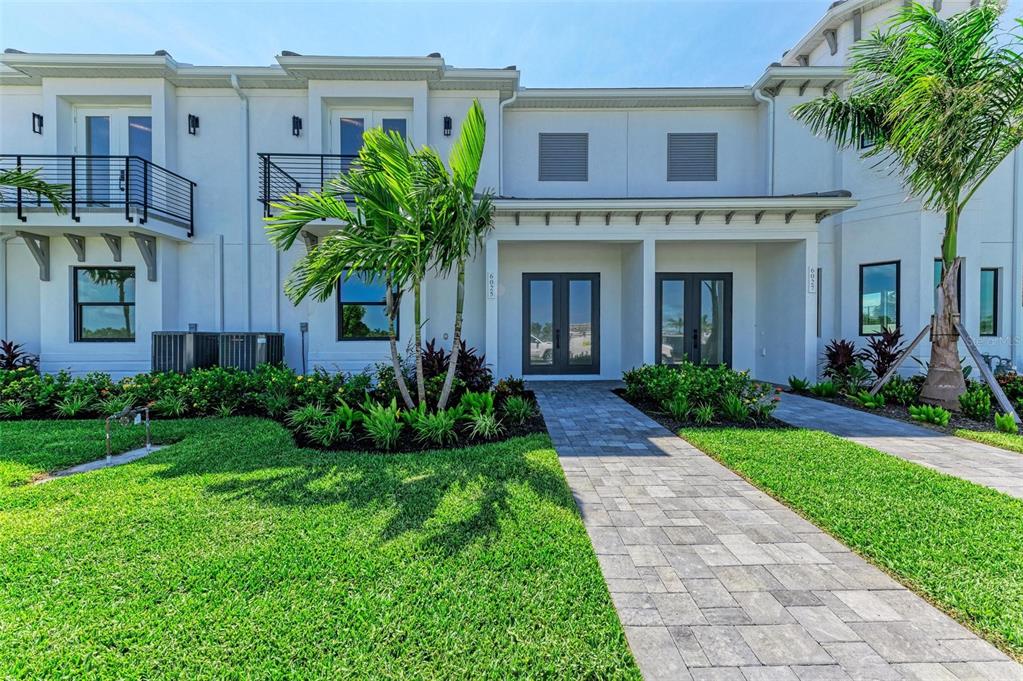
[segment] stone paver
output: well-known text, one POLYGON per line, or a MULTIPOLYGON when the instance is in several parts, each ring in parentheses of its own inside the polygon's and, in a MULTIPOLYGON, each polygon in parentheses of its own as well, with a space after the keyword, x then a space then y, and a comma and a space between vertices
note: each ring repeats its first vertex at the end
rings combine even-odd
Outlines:
POLYGON ((536 382, 532 384, 637 662, 646 679, 766 681, 929 679, 1023 679, 1020 666, 802 518, 611 393, 612 383, 536 382))
POLYGON ((1018 498, 1023 498, 1023 455, 998 448, 945 434, 919 426, 808 397, 785 394, 775 413, 776 417, 792 425, 825 431, 924 466, 992 488, 1018 498))

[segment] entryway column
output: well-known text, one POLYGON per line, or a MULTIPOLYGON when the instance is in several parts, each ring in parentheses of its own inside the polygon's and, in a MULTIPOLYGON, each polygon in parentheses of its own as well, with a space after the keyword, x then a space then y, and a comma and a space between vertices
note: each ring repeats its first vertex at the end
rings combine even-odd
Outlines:
POLYGON ((643 282, 642 295, 642 337, 643 341, 642 354, 644 364, 652 364, 656 362, 657 336, 657 331, 655 327, 656 317, 656 240, 652 238, 645 238, 642 243, 643 282))
POLYGON ((484 244, 485 270, 485 354, 496 368, 498 362, 498 295, 499 291, 498 250, 498 240, 493 236, 489 236, 484 244))

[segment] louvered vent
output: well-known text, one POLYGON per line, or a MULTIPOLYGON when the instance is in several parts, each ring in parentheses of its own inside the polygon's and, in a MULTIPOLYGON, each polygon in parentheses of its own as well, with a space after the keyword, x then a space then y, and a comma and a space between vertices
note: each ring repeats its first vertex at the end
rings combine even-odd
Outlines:
POLYGON ((668 181, 717 181, 717 133, 668 133, 667 176, 668 181))
POLYGON ((588 133, 539 133, 539 181, 588 181, 588 133))

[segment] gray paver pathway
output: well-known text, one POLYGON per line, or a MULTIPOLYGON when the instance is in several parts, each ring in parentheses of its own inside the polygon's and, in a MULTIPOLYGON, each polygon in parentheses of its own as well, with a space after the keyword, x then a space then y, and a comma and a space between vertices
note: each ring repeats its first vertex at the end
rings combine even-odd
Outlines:
POLYGON ((1023 455, 980 443, 945 434, 923 427, 808 397, 785 394, 775 413, 776 417, 793 425, 826 431, 915 463, 998 490, 1018 498, 1023 498, 1023 455))
POLYGON ((817 528, 612 394, 610 383, 533 382, 534 389, 637 662, 646 679, 769 681, 928 679, 1023 679, 1023 668, 817 528))

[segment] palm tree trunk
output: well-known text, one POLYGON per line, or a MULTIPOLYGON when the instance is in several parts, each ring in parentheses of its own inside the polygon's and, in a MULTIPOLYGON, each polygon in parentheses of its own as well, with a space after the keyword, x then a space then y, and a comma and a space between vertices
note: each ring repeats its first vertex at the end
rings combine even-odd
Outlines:
POLYGON ((960 264, 957 258, 957 236, 959 216, 958 208, 946 213, 946 226, 942 247, 942 278, 940 286, 939 306, 933 317, 930 361, 926 378, 921 391, 921 401, 936 404, 957 412, 960 407, 958 398, 967 390, 958 351, 958 334, 955 325, 958 320, 958 273, 960 264))
POLYGON ((422 331, 421 306, 421 281, 417 279, 413 286, 415 311, 414 309, 415 327, 414 333, 415 341, 415 363, 417 396, 419 404, 424 404, 426 400, 424 372, 422 356, 422 341, 421 337, 422 331))
POLYGON ((457 268, 456 305, 452 346, 449 358, 449 362, 441 394, 436 408, 441 409, 446 408, 456 370, 461 341, 461 336, 464 302, 465 260, 459 259, 457 268))
POLYGON ((395 375, 395 379, 405 406, 410 410, 415 408, 404 377, 397 347, 397 339, 394 321, 395 313, 395 303, 393 293, 391 276, 387 276, 386 283, 385 301, 387 309, 388 327, 388 333, 392 364, 395 375))

